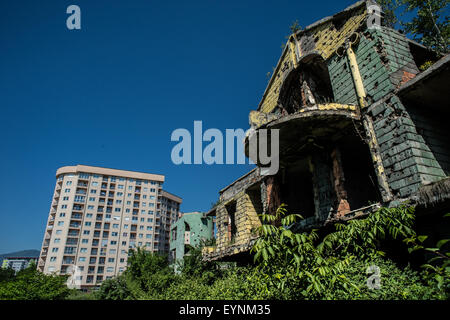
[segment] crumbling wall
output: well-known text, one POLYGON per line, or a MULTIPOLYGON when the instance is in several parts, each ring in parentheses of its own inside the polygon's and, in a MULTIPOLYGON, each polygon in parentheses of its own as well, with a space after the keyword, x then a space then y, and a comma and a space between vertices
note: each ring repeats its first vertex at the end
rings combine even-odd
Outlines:
POLYGON ((297 41, 294 46, 286 46, 274 72, 270 80, 258 109, 258 111, 269 113, 276 109, 281 86, 286 76, 294 67, 294 59, 298 60, 302 57, 314 52, 318 53, 324 60, 328 60, 350 35, 360 28, 367 16, 366 5, 359 4, 357 8, 352 8, 347 11, 342 12, 329 19, 307 27, 306 29, 295 36, 297 41))
POLYGON ((241 191, 232 198, 225 202, 220 204, 217 208, 216 214, 217 237, 216 241, 217 247, 213 255, 221 256, 233 254, 248 250, 252 239, 256 236, 255 230, 261 225, 257 210, 261 210, 261 206, 255 207, 249 194, 245 191, 241 191), (234 219, 236 227, 236 232, 231 239, 229 235, 229 213, 227 210, 227 206, 232 202, 236 202, 236 210, 234 214, 234 219))
MULTIPOLYGON (((382 27, 379 29, 369 29, 358 33, 359 40, 352 47, 354 51, 366 94, 366 98, 369 105, 377 101, 407 81, 413 78, 419 71, 409 50, 409 46, 406 37, 396 31, 382 27)), ((328 66, 334 94, 335 102, 345 104, 358 104, 357 95, 351 75, 350 68, 346 54, 341 50, 341 54, 338 52, 331 57, 328 62, 328 66)))
POLYGON ((394 195, 398 197, 407 197, 417 190, 421 184, 440 179, 445 175, 422 136, 417 132, 417 128, 412 120, 410 115, 405 107, 397 96, 394 95, 368 109, 369 113, 374 122, 374 129, 380 148, 383 163, 390 187, 393 191, 394 195))
POLYGON ((345 104, 355 104, 356 106, 358 100, 349 65, 346 55, 340 56, 336 54, 329 59, 328 64, 328 69, 329 71, 331 84, 333 89, 334 98, 336 103, 345 104))

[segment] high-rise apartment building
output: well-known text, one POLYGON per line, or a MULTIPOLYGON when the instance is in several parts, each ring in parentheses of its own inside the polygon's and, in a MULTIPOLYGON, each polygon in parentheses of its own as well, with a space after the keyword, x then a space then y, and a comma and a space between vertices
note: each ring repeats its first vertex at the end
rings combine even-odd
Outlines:
POLYGON ((76 266, 79 271, 76 276, 77 283, 83 288, 98 286, 102 281, 122 273, 126 268, 129 248, 142 247, 151 252, 169 253, 170 225, 179 218, 179 209, 182 199, 163 190, 164 175, 152 174, 80 165, 59 168, 56 173, 56 184, 37 268, 45 273, 67 274, 76 266))

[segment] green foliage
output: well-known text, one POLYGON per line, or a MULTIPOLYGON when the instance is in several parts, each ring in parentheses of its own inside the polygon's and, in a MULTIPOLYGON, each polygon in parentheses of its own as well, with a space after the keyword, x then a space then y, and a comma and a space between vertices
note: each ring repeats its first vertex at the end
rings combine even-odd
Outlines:
POLYGON ((13 280, 15 275, 15 273, 14 269, 10 268, 0 268, 0 282, 13 280))
POLYGON ((67 278, 63 276, 49 275, 44 274, 37 270, 35 264, 31 263, 27 268, 17 273, 17 274, 14 278, 7 281, 0 282, 0 300, 57 300, 66 298, 71 292, 66 285, 67 278))
POLYGON ((326 292, 323 298, 334 300, 412 300, 435 299, 439 299, 440 297, 437 291, 425 284, 420 274, 409 267, 400 267, 390 260, 383 258, 377 258, 368 263, 354 259, 346 269, 345 274, 349 281, 356 286, 357 290, 347 290, 340 288, 336 290, 326 292), (380 270, 381 289, 369 289, 366 283, 368 277, 366 271, 368 264, 378 266, 380 270))
MULTIPOLYGON (((120 276, 104 282, 95 296, 99 299, 186 299, 199 300, 214 299, 218 300, 299 299, 408 299, 448 299, 443 288, 446 284, 445 276, 440 290, 436 282, 407 266, 400 267, 386 257, 382 250, 384 240, 404 242, 413 247, 413 241, 424 241, 425 237, 417 236, 413 230, 414 212, 412 208, 405 206, 394 208, 383 208, 362 219, 356 219, 335 225, 335 230, 323 236, 316 230, 298 233, 293 231, 293 227, 302 217, 297 214, 288 214, 283 204, 274 215, 260 215, 263 223, 258 232, 260 236, 251 251, 254 255, 256 266, 238 267, 223 269, 216 263, 202 261, 201 248, 194 248, 184 258, 180 274, 176 274, 169 268, 167 258, 141 250, 131 251, 127 270, 120 276), (370 289, 367 284, 368 277, 367 266, 376 265, 380 268, 381 289, 370 289)), ((435 246, 440 250, 450 243, 446 241, 441 241, 435 246)))
POLYGON ((83 292, 79 290, 75 289, 72 289, 70 294, 64 299, 69 300, 98 300, 97 292, 83 292))
POLYGON ((126 276, 120 275, 112 279, 108 279, 103 282, 98 291, 94 293, 95 298, 102 300, 126 300, 131 298, 131 292, 127 285, 127 281, 126 276))
POLYGON ((394 28, 399 21, 398 20, 395 14, 395 12, 399 7, 399 2, 395 0, 377 0, 376 2, 380 5, 384 14, 383 21, 385 26, 389 27, 390 28, 394 28))
POLYGON ((438 52, 445 53, 449 51, 450 37, 450 30, 449 17, 443 15, 449 4, 450 0, 399 0, 400 3, 408 13, 414 12, 417 14, 410 21, 401 23, 407 33, 411 33, 415 40, 419 41, 425 45, 432 48, 438 52))
MULTIPOLYGON (((422 251, 427 252, 430 257, 427 262, 421 266, 424 270, 424 278, 430 287, 434 287, 438 293, 440 299, 450 299, 450 293, 450 239, 442 239, 436 242, 435 247, 426 247, 425 242, 429 236, 423 235, 416 236, 414 235, 403 240, 409 245, 408 251, 411 253, 417 251, 422 251)), ((448 218, 450 214, 446 214, 443 218, 448 218)))
POLYGON ((192 248, 189 253, 189 254, 184 256, 182 265, 180 266, 181 274, 188 278, 199 278, 205 283, 209 285, 213 282, 215 278, 219 275, 219 271, 216 263, 212 262, 202 261, 202 253, 201 246, 197 248, 192 248))
MULTIPOLYGON (((297 215, 288 215, 283 204, 274 215, 263 214, 261 218, 263 223, 259 231, 261 236, 256 242, 252 250, 259 269, 269 286, 277 289, 281 296, 293 299, 321 299, 338 298, 333 293, 338 292, 347 297, 362 298, 368 297, 361 288, 366 284, 360 281, 356 276, 367 278, 365 271, 361 266, 369 266, 373 260, 379 261, 385 254, 381 249, 381 241, 388 239, 403 239, 415 235, 412 228, 414 221, 413 209, 405 206, 389 209, 383 208, 363 219, 354 219, 345 224, 341 223, 335 225, 336 230, 323 237, 319 237, 316 229, 308 232, 294 233, 290 229, 301 217, 297 215), (354 273, 348 272, 353 269, 358 271, 354 273), (277 225, 278 220, 281 224, 277 225)), ((384 295, 379 291, 378 296, 395 299, 399 298, 400 294, 384 295)))
POLYGON ((293 22, 289 28, 292 34, 296 33, 297 32, 302 30, 302 28, 299 23, 297 19, 296 21, 293 22))

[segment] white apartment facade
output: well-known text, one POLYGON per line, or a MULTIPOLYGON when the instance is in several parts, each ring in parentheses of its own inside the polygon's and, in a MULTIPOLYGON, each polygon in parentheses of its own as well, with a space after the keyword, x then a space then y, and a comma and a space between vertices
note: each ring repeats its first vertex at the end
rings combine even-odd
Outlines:
POLYGON ((143 247, 147 250, 162 253, 169 253, 169 236, 171 223, 178 220, 182 199, 163 190, 164 176, 162 175, 88 166, 78 165, 63 167, 57 170, 55 188, 37 268, 45 273, 68 274, 76 266, 79 272, 74 280, 84 289, 95 287, 105 280, 121 273, 126 269, 129 248, 143 247))

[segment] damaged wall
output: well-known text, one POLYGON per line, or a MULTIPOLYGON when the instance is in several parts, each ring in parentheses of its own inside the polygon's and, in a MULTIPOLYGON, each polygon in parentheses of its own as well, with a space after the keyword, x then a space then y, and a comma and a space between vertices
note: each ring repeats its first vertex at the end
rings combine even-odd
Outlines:
POLYGON ((385 170, 391 188, 396 196, 403 198, 412 194, 424 183, 438 180, 446 176, 424 139, 417 131, 417 129, 409 113, 398 97, 393 96, 370 108, 369 113, 374 121, 374 128, 379 144, 385 170))

